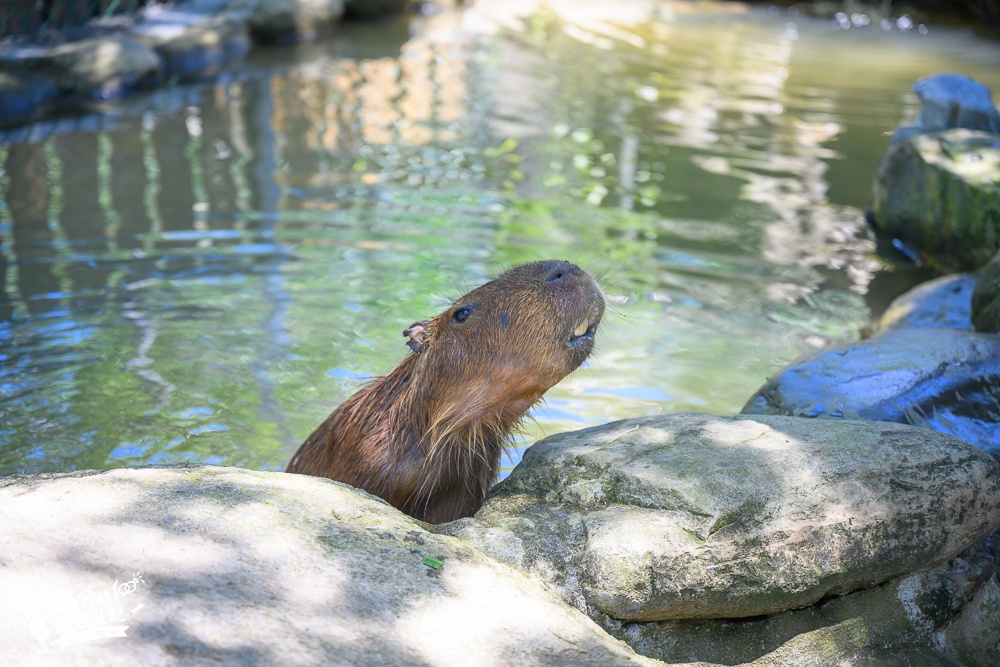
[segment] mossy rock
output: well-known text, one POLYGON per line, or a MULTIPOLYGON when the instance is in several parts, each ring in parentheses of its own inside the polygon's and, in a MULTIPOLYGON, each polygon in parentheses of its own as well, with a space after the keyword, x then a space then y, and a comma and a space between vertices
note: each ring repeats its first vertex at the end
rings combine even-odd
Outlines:
POLYGON ((938 132, 909 134, 894 142, 884 159, 874 186, 872 218, 878 232, 899 241, 927 264, 944 273, 974 270, 986 264, 1000 248, 1000 136, 981 131, 958 128, 938 132))

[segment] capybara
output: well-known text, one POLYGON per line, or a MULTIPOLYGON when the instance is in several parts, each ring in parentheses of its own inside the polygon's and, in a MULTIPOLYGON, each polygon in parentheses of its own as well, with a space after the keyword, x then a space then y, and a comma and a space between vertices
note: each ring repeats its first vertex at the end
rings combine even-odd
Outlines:
POLYGON ((497 476, 501 453, 530 407, 551 387, 583 363, 593 348, 596 330, 604 311, 604 300, 596 282, 584 271, 570 262, 550 260, 518 265, 465 295, 433 319, 417 322, 403 332, 412 351, 392 372, 369 383, 339 406, 300 447, 288 465, 288 472, 326 477, 352 485, 379 496, 411 516, 434 524, 474 515, 497 476))

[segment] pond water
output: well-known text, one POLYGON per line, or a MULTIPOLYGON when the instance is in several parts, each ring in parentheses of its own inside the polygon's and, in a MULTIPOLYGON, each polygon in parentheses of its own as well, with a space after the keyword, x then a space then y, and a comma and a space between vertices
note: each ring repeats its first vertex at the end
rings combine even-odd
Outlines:
POLYGON ((842 26, 782 10, 699 3, 546 4, 492 3, 457 14, 351 27, 321 43, 257 51, 246 66, 210 82, 170 87, 105 112, 5 131, 0 138, 0 474, 190 461, 280 470, 308 433, 367 377, 388 372, 407 352, 401 331, 511 264, 543 258, 570 259, 599 276, 612 303, 591 362, 549 392, 517 443, 522 446, 554 432, 632 416, 691 410, 734 414, 765 379, 791 360, 816 348, 857 337, 859 327, 918 276, 879 260, 861 217, 891 129, 917 115, 912 82, 933 71, 959 71, 1000 89, 1000 47, 957 27, 842 26))

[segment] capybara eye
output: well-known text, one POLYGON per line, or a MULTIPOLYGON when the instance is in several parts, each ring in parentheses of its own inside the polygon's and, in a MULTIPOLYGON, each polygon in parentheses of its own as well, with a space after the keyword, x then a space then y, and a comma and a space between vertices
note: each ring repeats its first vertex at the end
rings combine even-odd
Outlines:
POLYGON ((453 320, 460 323, 465 321, 471 313, 471 309, 467 308, 461 308, 456 310, 453 314, 453 320))

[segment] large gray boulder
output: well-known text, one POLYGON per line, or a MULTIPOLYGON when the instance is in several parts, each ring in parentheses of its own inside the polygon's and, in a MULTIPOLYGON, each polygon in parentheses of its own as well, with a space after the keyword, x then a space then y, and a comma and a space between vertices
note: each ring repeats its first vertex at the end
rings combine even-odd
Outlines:
POLYGON ((571 602, 593 614, 617 621, 654 621, 745 618, 805 607, 825 597, 877 585, 899 575, 947 561, 1000 527, 1000 465, 978 448, 954 438, 897 424, 774 417, 718 417, 688 413, 635 419, 551 437, 529 449, 520 465, 493 491, 478 516, 449 524, 441 529, 471 542, 498 558, 543 577, 571 602))
POLYGON ((323 479, 280 473, 206 467, 166 469, 133 469, 0 479, 0 630, 3 664, 24 667, 57 665, 381 665, 660 665, 637 655, 538 583, 451 537, 436 535, 380 500, 352 488, 323 479), (428 556, 444 563, 438 570, 424 563, 428 556))

